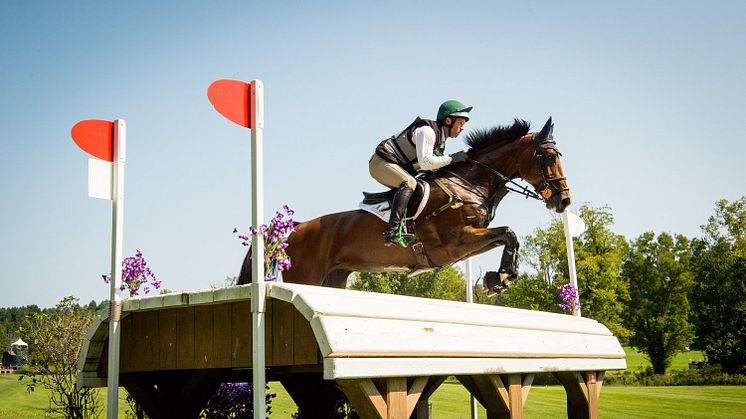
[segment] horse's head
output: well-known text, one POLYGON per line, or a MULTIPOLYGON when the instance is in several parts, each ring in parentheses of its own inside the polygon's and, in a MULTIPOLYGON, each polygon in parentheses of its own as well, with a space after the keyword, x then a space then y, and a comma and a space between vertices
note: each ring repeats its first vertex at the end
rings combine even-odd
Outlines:
POLYGON ((568 186, 564 175, 560 158, 561 154, 557 148, 552 133, 554 127, 551 116, 540 132, 535 133, 525 140, 533 143, 533 159, 526 159, 526 164, 519 169, 522 178, 532 185, 544 200, 548 209, 561 213, 571 202, 568 186))

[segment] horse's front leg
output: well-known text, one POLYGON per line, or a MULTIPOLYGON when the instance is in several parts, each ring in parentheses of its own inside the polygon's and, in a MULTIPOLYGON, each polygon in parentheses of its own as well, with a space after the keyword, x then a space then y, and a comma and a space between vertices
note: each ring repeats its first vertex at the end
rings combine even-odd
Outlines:
POLYGON ((466 257, 482 253, 496 247, 504 246, 499 269, 496 273, 492 271, 486 273, 483 284, 488 295, 493 295, 501 292, 505 289, 517 278, 518 270, 518 253, 520 245, 517 237, 513 230, 506 226, 501 227, 484 229, 468 227, 465 228, 462 243, 467 253, 466 257))

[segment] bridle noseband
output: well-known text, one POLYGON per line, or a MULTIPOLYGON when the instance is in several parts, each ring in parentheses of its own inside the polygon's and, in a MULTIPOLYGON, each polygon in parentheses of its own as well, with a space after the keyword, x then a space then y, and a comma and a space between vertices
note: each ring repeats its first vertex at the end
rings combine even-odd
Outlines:
POLYGON ((544 201, 548 201, 552 196, 561 194, 564 192, 569 191, 569 188, 563 188, 560 186, 560 182, 566 180, 566 177, 549 177, 548 174, 549 168, 555 164, 557 157, 563 155, 554 147, 544 147, 544 149, 550 149, 554 150, 556 154, 545 154, 539 152, 540 146, 536 146, 534 156, 539 160, 539 166, 543 179, 541 184, 536 189, 543 199, 544 201))

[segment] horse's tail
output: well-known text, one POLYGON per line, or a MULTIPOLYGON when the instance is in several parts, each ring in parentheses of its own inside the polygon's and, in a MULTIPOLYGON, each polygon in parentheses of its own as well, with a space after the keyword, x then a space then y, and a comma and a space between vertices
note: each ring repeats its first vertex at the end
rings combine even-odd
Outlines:
POLYGON ((238 278, 237 285, 250 284, 252 281, 252 265, 250 257, 252 253, 252 246, 248 246, 248 251, 243 261, 238 278))

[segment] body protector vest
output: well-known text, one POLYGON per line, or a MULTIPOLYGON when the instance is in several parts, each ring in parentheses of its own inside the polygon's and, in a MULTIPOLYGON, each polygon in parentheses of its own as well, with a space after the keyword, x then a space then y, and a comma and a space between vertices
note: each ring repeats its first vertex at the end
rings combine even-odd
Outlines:
POLYGON ((385 161, 399 165, 412 175, 416 175, 419 171, 419 166, 417 163, 417 156, 416 147, 413 136, 415 129, 425 126, 432 128, 436 136, 435 146, 433 152, 436 156, 442 156, 444 152, 446 139, 441 130, 439 124, 435 121, 417 117, 412 123, 399 134, 382 141, 376 148, 375 153, 385 161))

